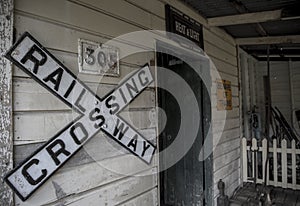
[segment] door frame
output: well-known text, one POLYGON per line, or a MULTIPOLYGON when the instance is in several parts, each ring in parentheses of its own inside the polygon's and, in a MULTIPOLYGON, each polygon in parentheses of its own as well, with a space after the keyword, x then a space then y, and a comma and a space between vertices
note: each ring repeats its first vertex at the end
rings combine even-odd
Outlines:
MULTIPOLYGON (((155 43, 155 77, 156 81, 155 82, 156 104, 158 107, 159 96, 157 83, 158 79, 157 64, 158 59, 157 50, 158 46, 172 51, 176 54, 177 53, 183 54, 190 59, 195 59, 202 58, 205 56, 201 53, 190 50, 178 45, 176 47, 164 42, 157 40, 155 43)), ((203 164, 204 168, 204 174, 203 180, 204 188, 204 205, 209 205, 207 206, 213 205, 213 154, 210 154, 208 158, 206 158, 203 164)), ((201 103, 202 117, 202 126, 203 144, 204 142, 204 138, 213 138, 210 129, 212 116, 211 118, 211 101, 209 93, 211 91, 204 91, 205 87, 203 82, 202 92, 203 96, 201 103)), ((158 204, 161 205, 161 194, 163 191, 161 187, 161 171, 158 175, 158 204)), ((157 130, 157 148, 159 153, 160 149, 159 139, 161 135, 159 133, 161 124, 160 123, 160 116, 158 113, 157 130)), ((160 164, 161 158, 159 154, 158 161, 158 171, 160 171, 160 164)), ((209 79, 210 85, 205 85, 210 87, 211 81, 209 79)), ((210 77, 210 74, 207 75, 210 77)), ((210 69, 210 64, 209 67, 210 69)), ((206 71, 209 72, 211 71, 206 71)))

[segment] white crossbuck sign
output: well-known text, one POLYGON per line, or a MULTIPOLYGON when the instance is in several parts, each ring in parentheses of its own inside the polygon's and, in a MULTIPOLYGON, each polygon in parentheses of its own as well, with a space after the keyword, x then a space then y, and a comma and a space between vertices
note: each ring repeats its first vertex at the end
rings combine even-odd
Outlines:
POLYGON ((121 110, 125 107, 153 81, 149 66, 146 65, 140 69, 123 82, 103 99, 100 98, 93 92, 70 71, 51 54, 36 40, 29 33, 25 32, 22 36, 4 56, 10 60, 53 94, 81 115, 58 133, 22 163, 11 171, 5 178, 10 187, 14 189, 18 196, 24 201, 39 187, 92 137, 101 130, 124 147, 147 163, 150 163, 156 148, 153 144, 146 139, 117 115, 121 110))

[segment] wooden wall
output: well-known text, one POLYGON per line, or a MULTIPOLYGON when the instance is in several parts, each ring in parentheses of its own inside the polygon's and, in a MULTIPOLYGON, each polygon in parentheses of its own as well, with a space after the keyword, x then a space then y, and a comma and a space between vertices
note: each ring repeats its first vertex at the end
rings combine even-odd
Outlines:
MULTIPOLYGON (((222 118, 221 112, 216 110, 216 91, 215 82, 212 91, 212 121, 214 137, 221 135, 220 142, 214 141, 217 146, 213 154, 214 186, 212 195, 215 201, 218 193, 216 184, 220 178, 226 183, 226 194, 230 196, 240 183, 240 135, 239 78, 235 40, 219 28, 209 28, 204 18, 181 2, 172 0, 153 0, 149 1, 139 0, 71 0, 67 1, 57 0, 15 0, 15 25, 17 38, 25 31, 29 31, 35 37, 82 80, 102 96, 114 87, 125 75, 154 58, 154 53, 145 53, 123 59, 121 63, 121 78, 104 77, 99 85, 99 76, 78 74, 77 52, 78 39, 82 38, 99 42, 104 42, 119 35, 134 31, 149 29, 165 30, 165 20, 164 5, 168 3, 195 19, 204 25, 204 49, 211 58, 223 79, 231 81, 233 98, 233 109, 227 112, 226 119, 222 118), (218 126, 225 120, 226 121, 224 131, 218 126)), ((157 168, 159 160, 154 160, 150 166, 146 166, 134 156, 129 154, 123 149, 115 145, 100 132, 77 154, 51 178, 26 202, 21 202, 17 197, 14 202, 19 205, 63 204, 74 205, 97 205, 100 201, 104 205, 157 205, 159 201, 157 168), (92 159, 89 154, 97 154, 97 161, 104 165, 110 164, 112 169, 121 170, 128 175, 122 175, 101 166, 92 159), (136 173, 141 175, 129 176, 136 173)), ((70 121, 75 114, 48 92, 15 66, 13 72, 13 102, 15 163, 18 163, 70 121)), ((135 125, 147 138, 155 141, 156 136, 156 128, 149 118, 156 104, 156 97, 154 88, 149 86, 131 105, 122 115, 129 117, 135 125)))
POLYGON ((241 108, 241 112, 242 112, 240 117, 242 121, 241 128, 241 134, 242 136, 247 138, 251 138, 253 135, 249 121, 250 117, 249 112, 258 104, 257 101, 258 101, 256 97, 257 97, 258 87, 259 87, 256 83, 256 81, 258 77, 257 71, 255 67, 257 65, 258 61, 241 49, 239 49, 239 58, 240 71, 241 93, 241 108))
MULTIPOLYGON (((292 121, 292 114, 296 110, 300 110, 300 101, 299 97, 300 87, 299 88, 300 72, 299 74, 300 63, 298 62, 278 61, 280 62, 270 62, 271 80, 271 87, 272 105, 273 107, 277 106, 282 113, 290 124, 294 124, 295 128, 299 131, 299 127, 297 123, 295 123, 295 116, 292 121)), ((267 75, 267 62, 258 62, 255 67, 257 72, 257 79, 256 77, 257 85, 257 99, 260 110, 264 115, 264 102, 263 81, 262 79, 264 75, 267 75)))
MULTIPOLYGON (((124 1, 87 1, 83 2, 77 1, 63 1, 59 0, 49 1, 32 0, 28 1, 20 0, 15 2, 15 24, 17 37, 25 31, 29 31, 34 36, 73 72, 101 97, 114 88, 124 76, 153 59, 154 55, 149 53, 141 54, 123 59, 120 66, 121 74, 120 78, 104 77, 100 82, 100 76, 78 74, 78 39, 81 38, 98 42, 105 42, 112 38, 125 33, 159 26, 164 24, 163 20, 124 1)), ((148 205, 155 205, 157 201, 157 160, 152 161, 152 164, 148 166, 100 132, 97 136, 93 137, 76 155, 51 178, 26 202, 22 202, 16 197, 16 204, 25 205, 40 205, 46 203, 52 205, 62 204, 77 205, 115 205, 119 204, 136 205, 141 201, 148 205)), ((15 163, 18 163, 39 146, 67 124, 77 114, 71 111, 68 107, 26 75, 15 66, 13 82, 14 90, 13 94, 14 102, 14 127, 15 163)), ((149 87, 137 97, 121 115, 127 119, 131 120, 135 127, 148 139, 156 139, 155 127, 151 126, 150 115, 155 105, 155 91, 153 87, 149 87)))
MULTIPOLYGON (((289 62, 290 67, 290 79, 292 83, 291 86, 291 92, 292 96, 291 100, 292 102, 292 106, 293 114, 295 115, 294 111, 296 110, 300 110, 300 62, 289 62)), ((300 133, 300 129, 297 121, 295 116, 294 116, 292 121, 295 128, 298 133, 299 135, 300 133)))

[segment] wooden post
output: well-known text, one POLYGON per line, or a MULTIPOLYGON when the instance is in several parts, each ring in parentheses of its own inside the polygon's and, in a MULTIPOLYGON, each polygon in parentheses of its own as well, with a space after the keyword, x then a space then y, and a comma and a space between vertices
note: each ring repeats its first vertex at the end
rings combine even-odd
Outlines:
POLYGON ((240 55, 241 63, 240 64, 241 72, 241 76, 242 92, 243 116, 243 122, 244 128, 243 126, 244 132, 244 137, 248 138, 247 139, 251 138, 250 134, 249 125, 249 118, 248 120, 249 114, 248 116, 249 109, 248 98, 247 98, 249 95, 249 91, 248 72, 248 63, 246 54, 242 53, 240 55))
POLYGON ((273 164, 274 180, 274 186, 277 186, 278 184, 278 172, 277 157, 277 143, 276 139, 273 139, 273 164))
POLYGON ((0 124, 1 128, 0 133, 0 198, 0 205, 4 205, 6 206, 13 205, 13 194, 9 187, 4 183, 3 178, 7 172, 11 170, 13 166, 13 146, 12 123, 12 66, 10 62, 3 57, 4 53, 12 46, 13 40, 13 0, 1 0, 0 5, 0 20, 1 24, 0 29, 0 91, 0 124))
POLYGON ((296 147, 295 140, 292 140, 292 148, 291 150, 292 154, 291 152, 292 160, 292 189, 296 189, 296 165, 297 167, 296 162, 296 147))

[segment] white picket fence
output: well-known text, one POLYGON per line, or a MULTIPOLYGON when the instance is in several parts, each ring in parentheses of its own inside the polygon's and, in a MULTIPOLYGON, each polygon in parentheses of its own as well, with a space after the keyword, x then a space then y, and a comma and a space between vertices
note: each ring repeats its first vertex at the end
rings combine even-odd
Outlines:
MULTIPOLYGON (((284 188, 300 189, 300 175, 298 170, 297 172, 297 167, 300 167, 300 165, 297 166, 297 158, 300 159, 300 149, 296 149, 295 142, 294 140, 291 142, 290 147, 287 147, 287 141, 282 139, 281 143, 281 147, 277 147, 276 139, 273 140, 273 145, 270 146, 269 151, 270 157, 273 153, 273 156, 268 163, 267 168, 271 165, 274 169, 271 169, 271 175, 269 168, 267 171, 268 180, 267 181, 267 185, 271 185, 284 188)), ((259 183, 263 183, 265 174, 265 161, 267 157, 267 140, 263 139, 261 146, 258 146, 256 139, 252 139, 252 146, 247 145, 247 141, 245 137, 242 140, 242 148, 243 170, 243 181, 245 182, 254 181, 251 178, 256 170, 257 177, 256 182, 259 183), (255 153, 250 151, 256 151, 256 161, 253 161, 255 153), (260 174, 260 177, 257 175, 260 174)))

